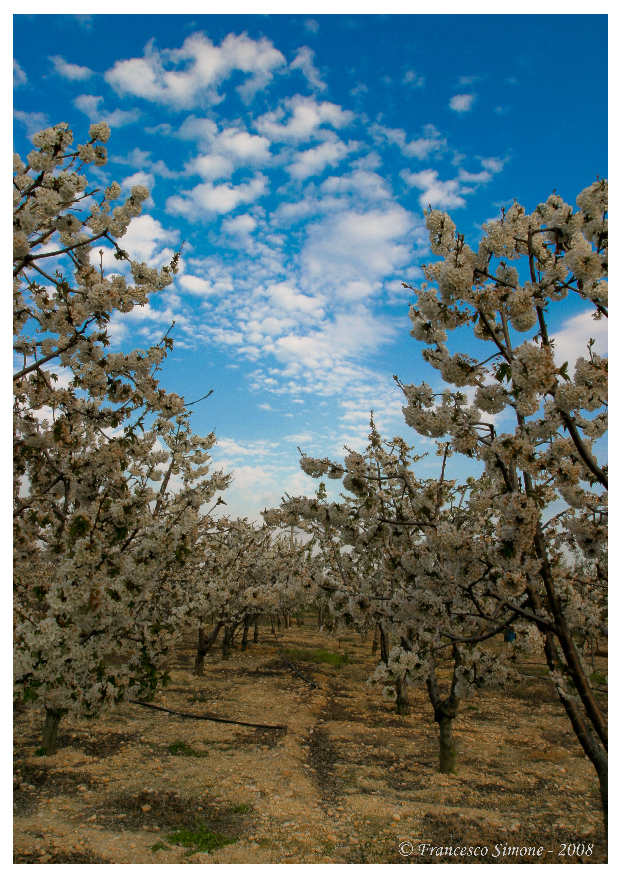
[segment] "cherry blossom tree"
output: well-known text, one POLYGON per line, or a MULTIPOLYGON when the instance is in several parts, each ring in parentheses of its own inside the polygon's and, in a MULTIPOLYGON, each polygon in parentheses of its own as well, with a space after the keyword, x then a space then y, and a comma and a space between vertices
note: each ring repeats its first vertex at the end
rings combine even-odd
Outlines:
POLYGON ((161 664, 188 610, 173 574, 184 565, 210 518, 205 506, 229 481, 221 472, 208 476, 208 451, 216 438, 192 435, 184 400, 161 389, 155 375, 172 342, 166 335, 160 344, 126 354, 110 352, 107 326, 115 310, 125 314, 171 283, 180 257, 176 253, 170 265, 157 270, 132 260, 118 243, 148 196, 146 187, 135 186, 123 204, 112 206, 121 189, 115 182, 102 193, 90 187, 81 170, 90 163, 105 165, 108 125, 91 125, 88 143, 72 148, 73 135, 65 124, 38 133, 26 162, 14 156, 14 348, 18 363, 14 375, 14 626, 16 695, 46 707, 43 747, 54 752, 59 719, 67 713, 93 715, 126 697, 149 696, 166 679, 161 664), (92 248, 98 240, 112 244, 120 272, 106 275, 92 248))
POLYGON ((209 540, 209 548, 201 557, 199 565, 183 572, 188 587, 189 615, 198 619, 198 646, 195 664, 195 675, 204 675, 204 658, 223 627, 222 657, 229 657, 233 638, 238 627, 243 624, 245 645, 249 627, 259 615, 289 614, 298 611, 316 598, 321 571, 317 560, 309 556, 312 548, 291 540, 266 523, 261 526, 249 523, 246 519, 219 519, 216 526, 217 533, 209 540), (211 632, 205 636, 204 621, 207 616, 211 617, 213 625, 211 632))
MULTIPOLYGON (((407 685, 426 684, 435 720, 439 727, 439 771, 450 773, 456 769, 457 755, 452 728, 461 700, 477 689, 502 686, 517 678, 514 647, 499 651, 486 648, 487 642, 506 630, 518 617, 513 607, 490 594, 486 574, 490 568, 502 565, 508 580, 508 568, 515 566, 514 561, 492 553, 496 547, 482 506, 476 514, 462 502, 475 485, 459 488, 445 476, 450 449, 448 445, 440 446, 441 470, 439 479, 418 479, 412 465, 421 460, 400 437, 385 442, 371 420, 369 443, 364 454, 350 451, 343 466, 326 459, 319 460, 303 456, 301 464, 305 472, 315 477, 341 477, 350 495, 335 503, 327 503, 325 491, 320 488, 316 499, 294 498, 283 504, 281 514, 307 528, 320 548, 326 573, 323 587, 330 592, 329 608, 336 628, 343 626, 366 630, 378 623, 382 632, 382 658, 371 681, 382 686, 384 697, 395 701, 398 714, 408 714, 407 685), (437 658, 450 662, 452 677, 447 691, 442 694, 436 671, 437 658), (490 617, 483 621, 478 613, 482 606, 490 617), (389 651, 385 643, 391 640, 395 644, 389 651)), ((530 631, 519 640, 520 651, 530 652, 540 642, 530 631)))
MULTIPOLYGON (((519 610, 521 617, 533 617, 544 642, 546 660, 559 697, 583 750, 594 766, 599 779, 603 809, 607 822, 607 720, 603 703, 590 684, 577 634, 598 629, 606 635, 607 466, 599 462, 594 445, 607 431, 607 359, 595 351, 592 339, 571 370, 568 363, 557 362, 553 335, 561 315, 561 304, 567 297, 589 304, 595 321, 607 318, 607 181, 598 180, 579 194, 575 210, 554 193, 530 215, 517 202, 496 221, 488 222, 477 250, 470 249, 448 214, 432 210, 425 215, 432 251, 440 260, 424 267, 425 281, 416 292, 410 311, 413 337, 426 345, 422 355, 451 387, 437 393, 428 385, 401 385, 407 401, 404 411, 407 423, 423 436, 449 440, 456 451, 481 461, 492 488, 481 498, 494 522, 503 552, 522 563, 522 585, 527 601, 519 610), (478 356, 448 352, 448 335, 466 326, 488 349, 478 356), (566 553, 577 549, 590 561, 590 575, 578 575, 565 561, 566 553)), ((501 582, 502 574, 490 569, 488 579, 501 582)))

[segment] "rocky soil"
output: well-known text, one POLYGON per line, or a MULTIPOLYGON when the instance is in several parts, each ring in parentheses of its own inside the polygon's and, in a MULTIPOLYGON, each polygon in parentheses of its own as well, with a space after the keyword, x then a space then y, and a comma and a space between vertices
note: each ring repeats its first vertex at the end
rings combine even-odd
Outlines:
MULTIPOLYGON (((286 648, 325 649, 352 657, 342 666, 301 661, 295 665, 318 686, 311 687, 282 662, 269 629, 261 629, 261 642, 223 662, 217 650, 207 656, 204 678, 193 677, 194 631, 182 639, 171 667, 172 684, 157 694, 154 704, 199 715, 207 713, 241 721, 287 726, 282 731, 185 718, 128 703, 97 721, 62 721, 57 755, 36 756, 42 725, 41 710, 19 704, 15 711, 14 807, 14 863, 128 864, 217 863, 590 863, 606 861, 596 773, 580 749, 560 705, 537 664, 525 669, 535 674, 506 693, 483 694, 463 705, 454 727, 461 761, 456 776, 438 774, 438 734, 425 688, 410 691, 411 715, 403 718, 366 683, 376 663, 369 644, 352 635, 337 642, 317 632, 315 619, 307 618, 305 625, 280 632, 280 640, 286 648)), ((597 657, 597 665, 606 674, 606 659, 597 657)))

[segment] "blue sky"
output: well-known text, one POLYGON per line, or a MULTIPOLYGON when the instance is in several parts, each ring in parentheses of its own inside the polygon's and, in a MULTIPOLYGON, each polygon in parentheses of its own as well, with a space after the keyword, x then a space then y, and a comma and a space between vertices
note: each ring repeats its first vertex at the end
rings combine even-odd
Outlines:
MULTIPOLYGON (((18 15, 14 17, 14 149, 25 156, 31 134, 63 120, 83 143, 90 123, 104 119, 112 126, 108 164, 92 176, 104 186, 115 179, 127 190, 140 181, 152 191, 145 213, 133 224, 122 245, 140 260, 163 265, 184 239, 180 273, 174 284, 144 308, 113 319, 112 344, 125 348, 150 345, 175 321, 175 347, 164 367, 162 385, 193 400, 213 388, 214 395, 194 408, 194 431, 218 433, 214 461, 236 475, 226 498, 229 514, 255 517, 261 508, 277 504, 283 493, 312 493, 318 485, 299 470, 297 445, 310 455, 343 458, 343 446, 364 447, 371 408, 384 435, 400 434, 420 452, 433 449, 403 423, 401 394, 391 377, 441 386, 438 375, 421 361, 419 344, 409 337, 408 295, 400 283, 420 281, 419 265, 430 258, 421 208, 427 205, 447 210, 474 246, 482 224, 516 199, 530 211, 554 189, 569 203, 599 175, 607 176, 607 16, 599 15, 342 15, 18 15)), ((591 323, 585 303, 568 299, 554 312, 551 326, 562 361, 584 354, 588 337, 596 336, 599 353, 607 352, 603 323, 591 323)), ((433 455, 425 466, 429 475, 437 467, 433 455)), ((119 265, 107 254, 109 269, 119 265)))

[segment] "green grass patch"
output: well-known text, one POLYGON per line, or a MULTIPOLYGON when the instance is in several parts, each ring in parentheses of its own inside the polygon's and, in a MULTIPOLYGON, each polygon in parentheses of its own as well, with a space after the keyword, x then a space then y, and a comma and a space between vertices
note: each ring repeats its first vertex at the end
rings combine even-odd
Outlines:
POLYGON ((159 841, 150 847, 152 852, 165 851, 169 851, 170 847, 166 846, 163 842, 159 841))
POLYGON ((47 748, 45 747, 40 747, 35 750, 34 755, 38 757, 46 756, 47 754, 47 748))
POLYGON ((607 685, 608 681, 606 676, 604 674, 597 672, 593 672, 589 677, 590 681, 603 685, 607 685))
POLYGON ((244 814, 248 813, 252 810, 251 806, 245 804, 241 804, 235 806, 231 808, 231 812, 235 814, 244 814))
POLYGON ((194 828, 183 828, 170 833, 166 837, 167 842, 174 845, 181 845, 189 849, 190 853, 201 852, 210 852, 236 842, 237 837, 230 837, 219 832, 212 831, 205 826, 199 824, 194 828))
POLYGON ((175 741, 167 748, 171 755, 179 755, 189 757, 203 758, 209 755, 208 751, 195 750, 190 746, 182 741, 175 741))
POLYGON ((320 648, 312 650, 297 648, 289 648, 284 650, 284 654, 292 661, 312 663, 326 663, 335 666, 339 666, 351 663, 351 657, 346 653, 343 655, 331 652, 324 648, 320 648))

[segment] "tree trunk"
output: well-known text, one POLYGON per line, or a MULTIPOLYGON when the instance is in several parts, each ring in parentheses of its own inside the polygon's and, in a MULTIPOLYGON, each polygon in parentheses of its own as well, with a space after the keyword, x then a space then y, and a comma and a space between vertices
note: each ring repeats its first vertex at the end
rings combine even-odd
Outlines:
POLYGON ((298 614, 297 612, 296 616, 297 628, 301 627, 302 623, 299 612, 298 614))
POLYGON ((65 711, 46 707, 46 713, 42 736, 42 746, 45 750, 45 755, 53 755, 56 751, 57 736, 59 723, 65 711))
POLYGON ((324 612, 323 607, 319 607, 318 612, 318 625, 319 629, 323 626, 324 614, 324 612))
POLYGON ((396 683, 396 690, 397 694, 396 703, 396 713, 401 716, 405 716, 410 714, 410 703, 407 694, 407 675, 406 671, 402 678, 399 678, 396 683))
POLYGON ((233 623, 229 625, 226 625, 224 629, 224 635, 222 643, 222 658, 227 660, 230 656, 230 653, 235 630, 237 625, 233 623))
POLYGON ((372 645, 372 655, 375 655, 379 646, 380 640, 380 625, 377 623, 375 626, 374 637, 372 645))
MULTIPOLYGON (((570 663, 562 639, 558 636, 568 670, 581 697, 567 697, 558 691, 559 697, 573 728, 574 732, 586 755, 594 766, 598 776, 604 821, 605 837, 607 842, 608 820, 608 767, 607 744, 607 721, 601 713, 599 704, 595 701, 589 685, 589 681, 579 662, 577 672, 571 673, 570 663), (580 688, 587 687, 592 697, 583 697, 580 688), (592 729, 588 726, 583 715, 582 708, 592 723, 592 729)), ((544 650, 548 667, 552 672, 561 664, 555 643, 554 635, 540 626, 541 631, 544 635, 544 650)), ((542 614, 542 599, 537 589, 528 578, 527 590, 531 605, 538 614, 542 614)), ((542 563, 543 579, 548 593, 553 590, 553 582, 548 561, 542 563)), ((558 612, 563 626, 568 629, 566 619, 558 612)), ((571 640, 570 644, 575 651, 575 643, 571 640)))
POLYGON ((198 647, 195 659, 194 674, 196 676, 204 676, 204 658, 206 654, 205 643, 204 629, 201 623, 198 630, 198 647))
POLYGON ((379 623, 380 633, 381 657, 382 662, 387 664, 389 660, 390 644, 390 639, 388 634, 384 631, 382 626, 379 623))
POLYGON ((440 764, 439 769, 441 773, 445 774, 449 773, 451 774, 456 773, 457 752, 452 730, 452 717, 443 714, 439 722, 440 730, 440 764))
POLYGON ((460 698, 455 693, 457 679, 456 672, 460 665, 462 660, 458 646, 455 642, 452 647, 452 654, 454 660, 450 694, 442 700, 440 695, 435 672, 435 658, 431 657, 429 674, 426 681, 430 700, 434 710, 434 720, 439 724, 440 734, 440 744, 439 767, 440 773, 456 773, 457 752, 452 730, 452 723, 457 714, 460 698))
POLYGON ((247 651, 249 629, 253 620, 251 615, 245 615, 241 647, 241 651, 243 652, 247 651))
POLYGON ((259 624, 261 619, 261 615, 256 615, 254 625, 254 630, 253 641, 256 645, 259 641, 259 624))
MULTIPOLYGON (((198 632, 198 646, 195 659, 194 676, 204 676, 204 660, 205 656, 215 641, 223 623, 219 621, 212 632, 205 639, 204 630, 201 622, 198 632)), ((202 623, 202 616, 200 620, 202 623)))

